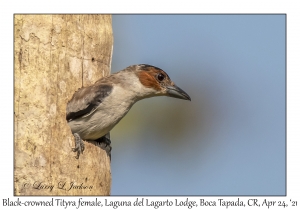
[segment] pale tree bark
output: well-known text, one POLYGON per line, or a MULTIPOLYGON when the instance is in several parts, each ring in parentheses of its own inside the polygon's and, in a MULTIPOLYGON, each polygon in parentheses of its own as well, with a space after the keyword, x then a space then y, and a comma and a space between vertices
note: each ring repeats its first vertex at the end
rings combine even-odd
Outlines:
POLYGON ((111 15, 14 15, 14 73, 15 77, 14 86, 14 127, 15 131, 14 138, 14 195, 110 195, 111 182, 110 159, 104 150, 85 141, 85 150, 79 159, 74 158, 76 154, 70 150, 74 147, 74 139, 66 120, 66 104, 78 88, 92 84, 97 80, 110 73, 113 42, 111 15))

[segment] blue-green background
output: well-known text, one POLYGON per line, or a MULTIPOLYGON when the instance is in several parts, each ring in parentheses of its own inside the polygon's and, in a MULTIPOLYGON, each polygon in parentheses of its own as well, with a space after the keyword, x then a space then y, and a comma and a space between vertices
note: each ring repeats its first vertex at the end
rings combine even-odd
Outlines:
POLYGON ((113 15, 114 49, 113 53, 112 72, 116 72, 130 65, 145 63, 157 66, 166 71, 174 82, 191 96, 192 102, 166 97, 160 97, 148 99, 138 102, 127 115, 111 132, 112 146, 112 195, 286 195, 286 124, 285 120, 286 30, 286 15, 113 15))

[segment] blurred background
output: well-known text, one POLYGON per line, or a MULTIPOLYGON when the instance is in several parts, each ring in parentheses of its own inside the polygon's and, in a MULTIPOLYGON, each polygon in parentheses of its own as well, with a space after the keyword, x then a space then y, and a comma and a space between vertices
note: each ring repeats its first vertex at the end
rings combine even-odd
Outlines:
POLYGON ((285 119, 286 45, 286 15, 113 15, 114 49, 113 53, 112 72, 116 72, 130 65, 144 63, 153 65, 165 70, 173 81, 191 96, 192 101, 188 101, 166 97, 159 97, 143 100, 136 103, 128 114, 111 132, 112 146, 112 195, 282 195, 286 195, 286 124, 285 119))

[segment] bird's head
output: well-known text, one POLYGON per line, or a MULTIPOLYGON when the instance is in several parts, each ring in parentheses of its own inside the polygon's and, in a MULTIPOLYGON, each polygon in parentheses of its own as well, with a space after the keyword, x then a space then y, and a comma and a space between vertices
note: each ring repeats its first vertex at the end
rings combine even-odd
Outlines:
POLYGON ((135 70, 140 82, 143 86, 147 88, 152 89, 151 94, 149 97, 154 96, 166 96, 187 100, 191 100, 190 96, 187 93, 177 86, 175 84, 170 78, 166 72, 165 72, 161 69, 154 66, 149 65, 145 64, 141 64, 139 65, 135 65, 135 70))

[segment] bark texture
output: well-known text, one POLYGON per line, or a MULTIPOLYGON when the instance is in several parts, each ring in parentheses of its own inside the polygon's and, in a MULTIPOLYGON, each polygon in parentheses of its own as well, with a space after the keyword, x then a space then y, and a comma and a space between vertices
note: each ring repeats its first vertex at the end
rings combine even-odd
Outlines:
POLYGON ((71 150, 74 146, 74 139, 66 120, 66 104, 78 88, 92 84, 100 78, 109 74, 111 65, 113 40, 111 15, 14 15, 14 73, 15 77, 14 86, 14 122, 15 126, 14 145, 14 195, 109 195, 111 184, 110 160, 105 151, 85 141, 85 150, 79 159, 75 159, 75 154, 71 150))

